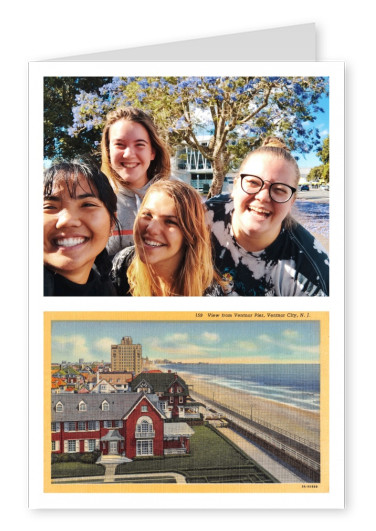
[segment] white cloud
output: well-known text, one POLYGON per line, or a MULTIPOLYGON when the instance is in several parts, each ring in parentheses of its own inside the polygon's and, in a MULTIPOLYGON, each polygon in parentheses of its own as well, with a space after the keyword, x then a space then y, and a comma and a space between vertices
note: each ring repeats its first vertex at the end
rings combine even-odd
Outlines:
POLYGON ((111 345, 116 344, 119 342, 112 338, 108 337, 105 337, 100 339, 94 343, 94 346, 99 352, 108 354, 108 356, 110 356, 111 350, 111 345))
POLYGON ((54 357, 59 356, 63 358, 71 359, 75 359, 87 355, 89 351, 85 336, 79 335, 72 335, 70 336, 54 336, 52 344, 52 353, 54 357))
POLYGON ((298 331, 289 329, 287 329, 282 332, 282 334, 283 336, 289 339, 294 339, 298 337, 299 337, 299 335, 298 331))
POLYGON ((220 336, 217 334, 216 333, 204 332, 201 336, 204 342, 209 343, 215 343, 219 341, 220 340, 220 336))
POLYGON ((240 341, 236 343, 236 348, 239 348, 245 351, 253 351, 257 349, 257 345, 254 342, 250 341, 240 341))
POLYGON ((275 340, 270 336, 266 334, 260 334, 257 339, 262 342, 267 343, 275 343, 275 340))
POLYGON ((187 333, 175 333, 175 334, 168 336, 165 337, 164 341, 169 343, 174 342, 176 342, 187 341, 189 336, 187 333))

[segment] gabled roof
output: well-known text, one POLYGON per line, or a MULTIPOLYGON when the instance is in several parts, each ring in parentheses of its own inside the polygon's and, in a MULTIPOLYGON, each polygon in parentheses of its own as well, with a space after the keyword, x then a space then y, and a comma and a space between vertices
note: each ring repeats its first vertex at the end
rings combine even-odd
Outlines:
POLYGON ((142 393, 133 393, 87 394, 83 395, 77 394, 51 394, 51 422, 59 422, 80 420, 84 421, 89 420, 119 420, 129 413, 133 408, 144 396, 142 393), (109 404, 109 410, 104 412, 100 406, 105 399, 109 404), (82 400, 86 403, 87 407, 86 411, 79 411, 79 404, 82 400), (63 406, 63 412, 56 412, 56 403, 61 402, 63 406))
POLYGON ((101 385, 106 385, 106 387, 109 387, 113 389, 113 392, 116 392, 116 388, 113 385, 113 384, 104 379, 102 379, 93 387, 94 388, 90 391, 94 393, 96 392, 95 390, 101 385))
POLYGON ((124 437, 121 436, 117 428, 112 430, 109 430, 109 431, 105 436, 101 437, 101 441, 113 441, 115 440, 120 441, 124 440, 124 437))
POLYGON ((176 381, 178 382, 183 389, 183 391, 181 394, 186 396, 189 394, 187 386, 184 380, 180 377, 173 373, 158 373, 144 372, 137 375, 130 385, 133 392, 142 382, 145 382, 151 389, 153 393, 163 393, 168 394, 170 386, 176 381))
MULTIPOLYGON (((131 393, 133 394, 137 394, 139 395, 150 404, 159 415, 161 418, 165 419, 165 415, 164 414, 158 407, 159 400, 157 396, 158 395, 153 394, 137 393, 131 393)), ((138 404, 137 402, 128 412, 123 418, 125 419, 125 418, 131 414, 133 410, 138 404)))

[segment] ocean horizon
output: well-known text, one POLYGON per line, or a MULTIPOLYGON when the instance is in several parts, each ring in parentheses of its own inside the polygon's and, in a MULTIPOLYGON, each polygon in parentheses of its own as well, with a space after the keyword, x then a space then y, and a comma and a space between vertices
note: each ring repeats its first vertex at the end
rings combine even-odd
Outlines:
POLYGON ((236 390, 240 390, 256 397, 260 397, 309 411, 320 411, 320 364, 247 364, 183 363, 159 364, 161 369, 187 373, 199 378, 203 382, 207 382, 236 390))

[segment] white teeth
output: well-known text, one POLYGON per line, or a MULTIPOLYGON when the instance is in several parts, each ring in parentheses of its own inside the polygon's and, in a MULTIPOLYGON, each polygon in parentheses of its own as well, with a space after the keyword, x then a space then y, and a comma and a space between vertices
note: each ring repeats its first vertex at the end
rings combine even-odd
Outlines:
POLYGON ((137 163, 123 163, 123 167, 126 168, 134 168, 139 164, 137 163))
POLYGON ((61 246, 62 247, 72 247, 76 245, 78 245, 84 242, 85 240, 85 238, 63 238, 65 239, 60 239, 56 240, 57 245, 61 246))
POLYGON ((156 247, 160 247, 164 245, 164 244, 153 241, 148 240, 144 240, 145 243, 150 246, 156 247))
POLYGON ((252 211, 256 211, 254 212, 259 213, 265 215, 269 215, 270 213, 271 212, 258 208, 254 207, 250 207, 251 212, 252 211))

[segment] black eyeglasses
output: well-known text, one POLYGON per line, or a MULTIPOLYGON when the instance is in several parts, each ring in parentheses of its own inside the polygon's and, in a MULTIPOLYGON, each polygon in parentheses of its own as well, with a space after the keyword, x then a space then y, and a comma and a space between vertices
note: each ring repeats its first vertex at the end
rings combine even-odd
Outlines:
MULTIPOLYGON (((275 182, 269 184, 269 195, 272 200, 278 203, 284 203, 290 200, 292 196, 296 191, 296 188, 290 186, 284 183, 275 182)), ((241 182, 241 187, 244 192, 250 195, 256 194, 261 191, 267 181, 265 181, 261 178, 257 176, 245 174, 240 174, 241 182)))

